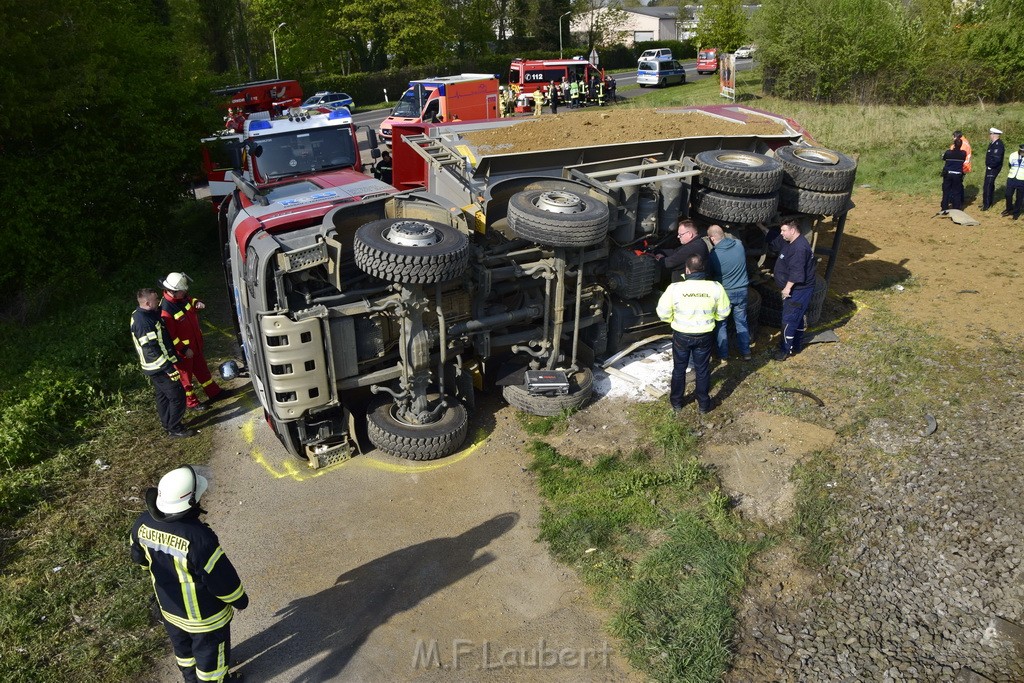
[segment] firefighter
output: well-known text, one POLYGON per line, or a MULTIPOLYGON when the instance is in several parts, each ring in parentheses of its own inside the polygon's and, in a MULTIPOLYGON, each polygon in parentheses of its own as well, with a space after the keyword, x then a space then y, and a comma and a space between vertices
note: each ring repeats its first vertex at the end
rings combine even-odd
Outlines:
POLYGON ((149 488, 145 495, 147 510, 136 519, 131 532, 131 560, 148 569, 167 633, 171 641, 176 661, 186 683, 240 680, 237 674, 229 676, 230 640, 230 624, 234 609, 243 610, 248 606, 249 599, 235 569, 221 547, 217 535, 199 516, 206 512, 200 506, 200 501, 208 487, 208 480, 186 464, 162 476, 157 488, 149 488))
POLYGON ((596 81, 597 93, 597 100, 599 106, 603 107, 605 103, 605 85, 603 79, 599 79, 596 81))
POLYGON ((162 318, 171 336, 179 361, 176 365, 186 397, 186 408, 200 412, 206 408, 195 395, 196 382, 201 386, 210 402, 224 398, 228 395, 213 379, 204 355, 204 342, 197 312, 205 308, 205 303, 188 295, 189 279, 186 274, 171 272, 161 284, 164 290, 163 298, 160 305, 162 318))
POLYGON ((533 106, 533 115, 536 117, 540 116, 542 112, 544 101, 544 94, 541 88, 538 88, 533 94, 534 105, 533 106))
POLYGON ((134 345, 138 354, 142 370, 149 378, 155 390, 157 410, 161 424, 169 436, 180 438, 193 436, 196 432, 183 426, 182 421, 186 408, 186 396, 180 381, 180 375, 175 365, 179 360, 170 336, 160 314, 160 291, 150 288, 144 288, 137 291, 138 306, 132 316, 131 329, 134 345))
POLYGON ((373 173, 374 177, 388 184, 392 184, 393 174, 393 164, 390 152, 384 150, 380 160, 375 165, 373 173))
POLYGON ((580 87, 579 81, 574 79, 570 84, 570 108, 575 109, 579 107, 580 87))
POLYGON ((228 116, 225 127, 228 130, 235 133, 242 133, 244 129, 245 117, 241 110, 239 109, 228 108, 228 116))

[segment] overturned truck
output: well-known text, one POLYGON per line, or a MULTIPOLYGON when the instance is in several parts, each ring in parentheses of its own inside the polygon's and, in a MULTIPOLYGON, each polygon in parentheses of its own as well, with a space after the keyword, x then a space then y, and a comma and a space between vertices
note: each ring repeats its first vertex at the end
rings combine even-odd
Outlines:
MULTIPOLYGON (((348 458, 366 443, 398 457, 425 461, 455 453, 465 440, 476 391, 499 386, 506 401, 520 410, 547 416, 585 405, 593 390, 592 364, 635 341, 666 330, 653 311, 669 276, 649 252, 673 245, 679 219, 691 216, 703 227, 718 222, 746 243, 754 282, 772 266, 758 226, 796 217, 824 263, 814 316, 818 314, 842 238, 856 164, 846 155, 816 146, 794 122, 740 107, 710 107, 672 115, 695 117, 706 134, 523 151, 495 140, 521 138, 523 121, 396 127, 394 187, 354 174, 349 186, 311 187, 308 179, 259 189, 237 176, 235 191, 220 206, 221 233, 225 242, 225 271, 235 299, 239 337, 266 420, 287 450, 317 468, 348 458)), ((764 280, 750 302, 766 323, 782 308, 779 295, 764 280)), ((557 125, 572 126, 583 119, 569 115, 557 125)))

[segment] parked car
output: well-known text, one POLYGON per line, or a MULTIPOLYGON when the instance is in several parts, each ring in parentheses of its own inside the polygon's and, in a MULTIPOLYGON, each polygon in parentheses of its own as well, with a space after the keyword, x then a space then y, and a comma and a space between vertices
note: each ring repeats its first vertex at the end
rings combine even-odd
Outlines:
POLYGON ((344 106, 350 110, 354 108, 354 101, 348 94, 339 92, 318 92, 304 101, 301 105, 302 109, 311 110, 321 110, 332 111, 344 106))
POLYGON ((752 58, 754 53, 756 50, 756 46, 752 45, 745 45, 738 48, 735 53, 735 57, 738 59, 748 59, 752 58))

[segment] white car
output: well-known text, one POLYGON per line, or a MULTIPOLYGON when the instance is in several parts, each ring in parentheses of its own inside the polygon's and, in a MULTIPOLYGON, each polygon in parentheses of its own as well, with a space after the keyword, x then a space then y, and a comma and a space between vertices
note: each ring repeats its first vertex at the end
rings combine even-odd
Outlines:
POLYGON ((752 45, 745 45, 738 48, 735 52, 735 57, 738 59, 751 59, 753 55, 756 50, 756 46, 752 45))

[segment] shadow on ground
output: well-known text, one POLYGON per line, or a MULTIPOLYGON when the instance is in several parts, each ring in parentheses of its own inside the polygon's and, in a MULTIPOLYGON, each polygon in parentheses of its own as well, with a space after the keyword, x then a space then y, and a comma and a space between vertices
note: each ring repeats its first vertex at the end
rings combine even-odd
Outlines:
POLYGON ((514 513, 503 513, 454 537, 438 538, 395 551, 343 573, 330 588, 315 594, 294 600, 275 615, 276 623, 265 631, 237 645, 233 653, 247 679, 268 680, 308 663, 308 668, 297 673, 293 681, 309 683, 335 679, 375 629, 396 615, 412 608, 430 595, 460 580, 494 561, 493 553, 479 552, 516 525, 519 517, 514 513))

